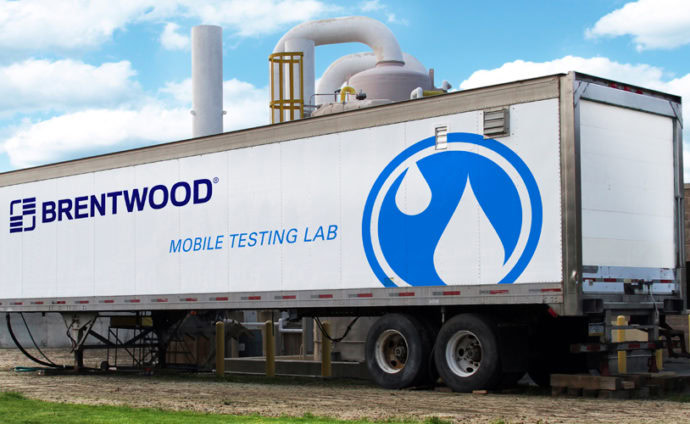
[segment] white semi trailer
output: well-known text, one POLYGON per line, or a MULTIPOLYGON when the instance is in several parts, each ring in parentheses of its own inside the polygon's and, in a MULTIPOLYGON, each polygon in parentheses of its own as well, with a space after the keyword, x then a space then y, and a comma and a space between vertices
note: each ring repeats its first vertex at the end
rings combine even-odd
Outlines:
POLYGON ((680 97, 571 72, 115 153, 0 174, 0 221, 6 225, 0 245, 0 312, 60 312, 78 329, 99 314, 149 312, 161 344, 182 311, 287 310, 293 318, 316 316, 380 316, 367 336, 366 355, 371 377, 382 386, 396 389, 433 380, 436 371, 455 391, 490 388, 528 372, 540 382, 552 371, 580 371, 599 366, 599 360, 613 350, 661 349, 660 332, 670 338, 676 334, 665 328, 665 315, 685 312, 687 291, 684 259, 681 118, 680 97), (612 322, 620 313, 631 317, 631 326, 649 332, 648 344, 611 343, 612 322))

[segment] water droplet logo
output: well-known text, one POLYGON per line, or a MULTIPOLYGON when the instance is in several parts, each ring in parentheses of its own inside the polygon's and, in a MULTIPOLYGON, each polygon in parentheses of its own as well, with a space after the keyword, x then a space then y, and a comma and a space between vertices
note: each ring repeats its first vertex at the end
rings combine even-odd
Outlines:
POLYGON ((542 226, 542 201, 535 178, 523 160, 507 146, 495 140, 471 133, 450 133, 446 150, 436 150, 434 136, 417 142, 398 155, 385 167, 372 186, 364 208, 362 230, 364 250, 372 270, 385 287, 395 287, 401 285, 422 286, 497 283, 513 283, 523 272, 531 260, 538 243, 542 226))

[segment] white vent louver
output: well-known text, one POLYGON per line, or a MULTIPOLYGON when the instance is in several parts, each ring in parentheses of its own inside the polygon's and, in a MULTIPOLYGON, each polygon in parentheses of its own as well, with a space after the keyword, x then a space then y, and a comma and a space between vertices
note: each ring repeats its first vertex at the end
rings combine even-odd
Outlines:
POLYGON ((510 135, 509 118, 510 115, 508 107, 503 109, 484 111, 484 136, 487 138, 495 138, 510 135))

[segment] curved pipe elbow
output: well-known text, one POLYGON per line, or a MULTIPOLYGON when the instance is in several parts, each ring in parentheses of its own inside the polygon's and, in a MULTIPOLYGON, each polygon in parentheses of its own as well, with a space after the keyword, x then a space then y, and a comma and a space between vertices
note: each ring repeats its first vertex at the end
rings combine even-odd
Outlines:
POLYGON ((346 86, 341 89, 340 95, 340 99, 341 103, 345 103, 346 97, 348 94, 352 95, 356 95, 356 92, 354 88, 350 86, 346 86))
POLYGON ((391 30, 384 24, 374 19, 361 16, 328 19, 306 22, 291 29, 279 40, 274 49, 274 53, 284 52, 286 40, 299 39, 313 40, 315 46, 322 45, 352 42, 360 42, 369 46, 376 56, 378 62, 393 62, 404 63, 402 52, 398 43, 391 30))

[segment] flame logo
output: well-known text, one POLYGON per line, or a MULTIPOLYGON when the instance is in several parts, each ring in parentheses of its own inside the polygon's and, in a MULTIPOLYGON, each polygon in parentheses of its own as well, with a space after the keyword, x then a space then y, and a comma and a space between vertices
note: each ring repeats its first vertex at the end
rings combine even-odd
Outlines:
MULTIPOLYGON (((498 238, 502 252, 496 276, 494 283, 513 283, 524 270, 532 258, 540 237, 542 222, 542 203, 537 184, 530 170, 518 155, 500 142, 471 133, 450 133, 448 137, 448 150, 436 150, 433 136, 409 147, 390 162, 375 181, 364 208, 362 230, 364 249, 371 268, 384 286, 395 287, 398 281, 414 286, 429 286, 468 283, 441 278, 436 266, 439 244, 459 210, 459 206, 474 200, 498 238)), ((468 238, 461 232, 451 239, 451 250, 472 253, 476 246, 466 245, 468 238)), ((477 223, 468 222, 469 226, 480 231, 477 223)), ((487 233, 485 228, 478 235, 487 233)))

